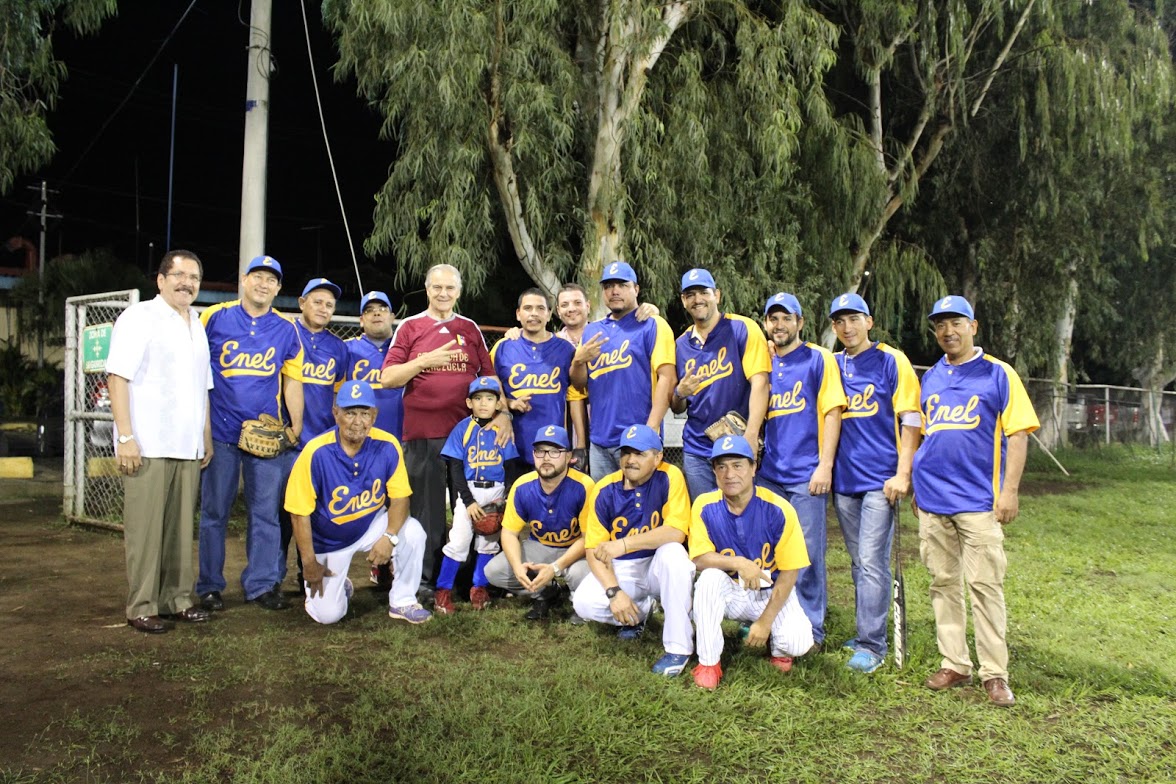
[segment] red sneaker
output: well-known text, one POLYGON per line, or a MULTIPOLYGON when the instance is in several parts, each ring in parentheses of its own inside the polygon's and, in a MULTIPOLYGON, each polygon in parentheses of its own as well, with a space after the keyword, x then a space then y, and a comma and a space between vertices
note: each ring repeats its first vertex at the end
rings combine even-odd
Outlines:
POLYGON ((449 615, 455 613, 455 607, 452 598, 450 589, 437 589, 434 596, 434 613, 442 615, 449 615))
POLYGON ((771 656, 768 662, 782 672, 787 673, 792 669, 793 663, 793 658, 786 656, 781 657, 771 656))
POLYGON ((713 691, 720 682, 722 675, 722 669, 720 664, 710 665, 699 664, 692 671, 693 679, 696 685, 702 688, 713 691))
POLYGON ((491 598, 486 588, 481 586, 476 586, 470 589, 470 601, 474 610, 485 610, 491 603, 491 598))

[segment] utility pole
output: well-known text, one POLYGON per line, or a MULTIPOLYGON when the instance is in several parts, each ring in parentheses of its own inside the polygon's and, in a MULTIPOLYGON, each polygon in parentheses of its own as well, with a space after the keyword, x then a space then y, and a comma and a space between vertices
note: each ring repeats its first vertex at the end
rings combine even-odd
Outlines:
POLYGON ((44 348, 46 324, 45 307, 45 249, 47 238, 47 221, 49 217, 60 218, 60 214, 49 214, 48 209, 48 197, 49 191, 46 180, 42 180, 40 186, 29 186, 29 190, 39 190, 40 206, 39 212, 30 212, 26 214, 39 216, 40 222, 40 230, 38 274, 38 312, 36 321, 39 325, 37 331, 38 368, 44 367, 44 348))
POLYGON ((241 220, 239 250, 239 272, 243 273, 249 261, 264 252, 265 244, 266 169, 267 163, 269 88, 272 65, 270 42, 272 0, 252 0, 246 101, 245 110, 245 130, 242 183, 241 220))

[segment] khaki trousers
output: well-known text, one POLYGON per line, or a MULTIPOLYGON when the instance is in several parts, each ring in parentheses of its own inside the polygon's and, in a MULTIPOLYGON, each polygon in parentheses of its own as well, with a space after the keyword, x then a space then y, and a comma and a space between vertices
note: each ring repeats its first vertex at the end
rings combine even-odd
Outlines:
POLYGON ((124 494, 124 532, 129 590, 126 607, 127 618, 180 612, 193 605, 194 573, 192 563, 192 543, 195 511, 200 479, 200 461, 162 458, 144 458, 139 471, 133 476, 123 478, 124 494))
POLYGON ((946 516, 920 511, 920 557, 931 574, 930 597, 936 622, 937 644, 942 657, 941 667, 963 674, 971 674, 972 667, 966 635, 967 613, 964 598, 964 583, 967 583, 971 601, 980 679, 1008 678, 1008 653, 1006 641, 1007 616, 1003 590, 1007 561, 1003 547, 1003 531, 993 512, 964 513, 946 516))

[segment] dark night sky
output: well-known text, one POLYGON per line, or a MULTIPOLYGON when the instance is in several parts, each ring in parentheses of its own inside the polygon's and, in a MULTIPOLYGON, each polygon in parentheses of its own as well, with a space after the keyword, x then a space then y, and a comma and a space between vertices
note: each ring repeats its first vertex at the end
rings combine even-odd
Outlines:
MULTIPOLYGON (((32 187, 44 176, 56 193, 49 208, 64 217, 50 224, 47 255, 110 246, 120 258, 141 268, 155 264, 163 251, 167 224, 168 164, 173 65, 179 68, 172 247, 187 247, 202 255, 207 279, 231 282, 236 278, 248 33, 249 1, 199 0, 119 114, 84 153, 188 7, 188 0, 123 0, 118 16, 108 21, 96 35, 81 39, 58 32, 54 49, 70 71, 50 121, 59 153, 45 170, 19 179, 15 188, 0 202, 0 229, 5 239, 19 233, 37 242, 37 220, 23 214, 37 205, 32 187), (139 200, 139 228, 136 232, 136 192, 139 200)), ((354 293, 356 285, 316 111, 301 18, 297 1, 275 0, 271 40, 278 71, 271 81, 266 250, 282 262, 289 278, 299 282, 321 271, 354 293)), ((395 146, 379 140, 380 117, 356 95, 354 82, 337 83, 329 73, 336 56, 316 2, 308 2, 307 11, 322 99, 353 238, 359 254, 365 287, 392 289, 392 259, 363 260, 362 242, 371 229, 373 195, 384 182, 395 146)), ((298 293, 289 279, 284 294, 298 293)), ((0 264, 20 264, 10 256, 0 264)))

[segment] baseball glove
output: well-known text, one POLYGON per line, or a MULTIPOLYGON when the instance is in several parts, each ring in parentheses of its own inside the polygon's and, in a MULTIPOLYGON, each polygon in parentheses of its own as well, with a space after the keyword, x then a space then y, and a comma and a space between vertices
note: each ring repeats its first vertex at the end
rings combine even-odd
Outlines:
POLYGON ((271 415, 263 413, 256 419, 243 422, 238 444, 239 449, 256 457, 271 458, 296 445, 297 440, 294 436, 292 428, 285 427, 281 421, 271 415))
POLYGON ((727 435, 743 435, 747 425, 746 420, 736 411, 731 410, 725 414, 705 429, 705 434, 714 442, 727 435))
POLYGON ((480 505, 484 513, 482 517, 472 523, 473 529, 478 535, 489 536, 497 533, 501 530, 504 508, 504 504, 501 500, 480 505))

